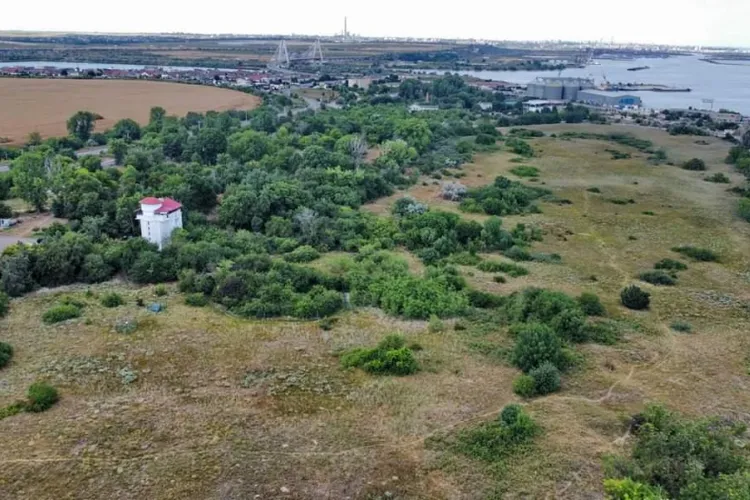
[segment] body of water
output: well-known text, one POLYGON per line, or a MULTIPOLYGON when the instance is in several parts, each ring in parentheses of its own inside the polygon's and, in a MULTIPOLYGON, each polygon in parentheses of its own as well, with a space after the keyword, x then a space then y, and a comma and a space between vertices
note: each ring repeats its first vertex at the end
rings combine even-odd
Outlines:
MULTIPOLYGON (((711 64, 700 60, 699 55, 664 58, 650 58, 630 60, 597 60, 594 65, 590 65, 584 68, 572 68, 563 70, 560 76, 594 78, 598 84, 606 80, 612 83, 635 83, 662 84, 677 87, 691 88, 693 92, 679 93, 657 92, 635 92, 643 101, 645 107, 658 109, 671 108, 689 108, 710 109, 711 105, 704 103, 702 99, 714 99, 713 110, 724 108, 740 112, 745 115, 750 115, 750 65, 711 64), (626 69, 648 65, 650 69, 638 71, 628 71, 626 69)), ((463 71, 459 73, 486 79, 524 84, 528 83, 538 76, 551 77, 558 75, 557 71, 463 71)))
POLYGON ((50 67, 60 69, 78 69, 82 70, 97 69, 140 70, 147 68, 153 68, 157 67, 166 71, 215 70, 229 72, 237 71, 238 69, 194 67, 172 66, 151 66, 125 64, 103 63, 69 62, 33 61, 22 61, 4 62, 0 61, 0 68, 7 67, 28 67, 39 68, 50 67))

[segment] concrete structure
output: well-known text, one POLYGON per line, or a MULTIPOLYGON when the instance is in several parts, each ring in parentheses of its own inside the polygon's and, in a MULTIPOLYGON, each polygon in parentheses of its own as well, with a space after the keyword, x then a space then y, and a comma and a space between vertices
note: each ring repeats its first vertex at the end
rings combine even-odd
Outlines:
POLYGON ((178 228, 182 228, 182 205, 178 202, 170 198, 163 198, 159 199, 152 197, 148 197, 140 200, 141 209, 135 218, 140 221, 141 231, 141 236, 148 241, 157 245, 160 251, 169 240, 173 231, 178 228))
POLYGON ((438 111, 439 107, 435 105, 415 104, 417 103, 410 105, 408 109, 411 113, 417 112, 434 111, 438 111))
POLYGON ((626 94, 597 90, 583 90, 578 93, 578 101, 593 105, 599 106, 623 108, 639 107, 643 104, 640 98, 631 94, 626 94))
POLYGON ((494 105, 490 102, 478 102, 477 104, 482 111, 487 111, 492 110, 493 106, 494 105))
POLYGON ((563 108, 567 104, 566 101, 560 100, 534 99, 527 101, 523 102, 523 108, 524 112, 540 112, 546 108, 552 110, 556 108, 563 108))
POLYGON ((594 88, 594 81, 590 79, 562 77, 539 77, 527 85, 526 97, 550 100, 561 100, 572 101, 577 100, 578 92, 582 90, 594 88))

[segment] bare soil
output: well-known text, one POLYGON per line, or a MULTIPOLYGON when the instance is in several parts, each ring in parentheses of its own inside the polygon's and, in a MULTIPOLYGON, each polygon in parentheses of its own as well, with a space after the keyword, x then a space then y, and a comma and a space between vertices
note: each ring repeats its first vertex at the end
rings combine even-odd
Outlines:
POLYGON ((43 137, 67 135, 66 120, 78 110, 86 110, 100 114, 104 118, 96 123, 96 131, 103 131, 111 127, 120 119, 131 118, 145 125, 148 121, 150 108, 161 105, 170 114, 182 116, 189 111, 202 112, 211 110, 252 109, 261 104, 258 97, 236 91, 205 86, 180 84, 168 82, 104 80, 34 79, 0 78, 0 137, 10 138, 12 144, 22 144, 31 132, 38 131, 43 137))

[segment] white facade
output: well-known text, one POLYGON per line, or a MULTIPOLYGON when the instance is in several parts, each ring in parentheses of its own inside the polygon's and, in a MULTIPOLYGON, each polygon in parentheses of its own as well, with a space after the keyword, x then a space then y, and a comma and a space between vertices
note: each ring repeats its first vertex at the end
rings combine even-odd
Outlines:
POLYGON ((183 227, 181 205, 177 202, 168 198, 164 199, 148 198, 141 200, 141 209, 136 218, 140 223, 142 237, 152 243, 156 244, 160 251, 169 240, 173 231, 183 227))

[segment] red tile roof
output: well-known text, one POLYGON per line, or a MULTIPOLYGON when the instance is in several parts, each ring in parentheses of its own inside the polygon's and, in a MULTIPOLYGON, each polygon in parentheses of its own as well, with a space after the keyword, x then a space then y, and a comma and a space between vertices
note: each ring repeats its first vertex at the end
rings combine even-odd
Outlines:
POLYGON ((170 213, 179 209, 183 206, 178 202, 170 198, 166 198, 158 199, 154 197, 146 197, 140 201, 141 204, 150 205, 159 205, 159 208, 155 209, 155 213, 166 214, 170 213))
POLYGON ((162 204, 160 208, 156 210, 156 213, 170 213, 179 209, 183 206, 178 202, 170 198, 164 198, 162 204))

